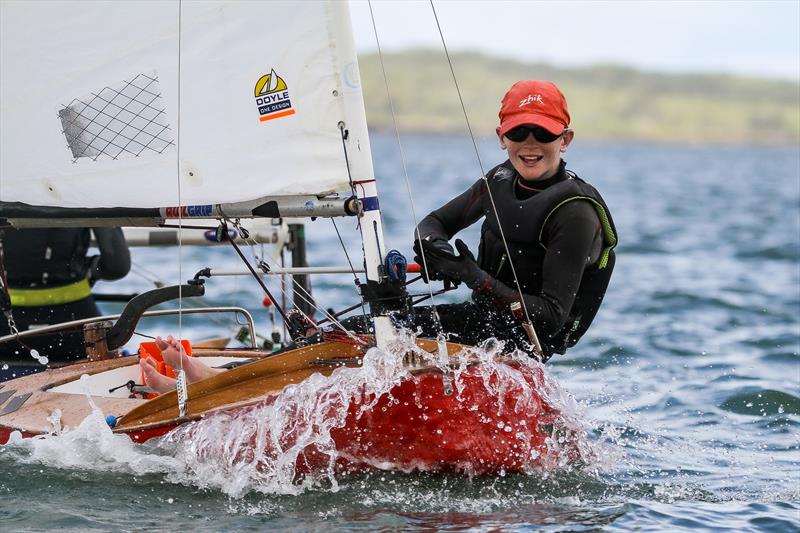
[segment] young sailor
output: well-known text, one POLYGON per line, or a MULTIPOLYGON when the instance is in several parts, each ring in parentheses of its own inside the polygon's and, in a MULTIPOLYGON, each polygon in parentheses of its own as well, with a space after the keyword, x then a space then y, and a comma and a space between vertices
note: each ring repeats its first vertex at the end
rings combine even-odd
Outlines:
MULTIPOLYGON (((574 138, 566 99, 556 85, 548 81, 527 80, 516 82, 504 96, 499 114, 500 124, 495 130, 502 148, 508 152, 508 160, 492 169, 463 193, 425 217, 418 225, 414 248, 417 262, 426 267, 428 278, 456 284, 463 282, 473 291, 471 302, 436 306, 442 327, 452 341, 473 344, 495 337, 532 354, 530 339, 522 325, 529 318, 541 343, 543 360, 574 345, 588 328, 601 304, 614 266, 617 235, 608 207, 596 189, 568 170, 562 156, 574 138), (483 222, 477 260, 461 239, 455 241, 457 254, 448 242, 455 234, 482 218, 483 222)), ((416 320, 424 335, 434 335, 439 327, 428 308, 416 320)))
MULTIPOLYGON (((561 157, 574 138, 565 97, 552 82, 528 80, 515 83, 503 98, 496 131, 501 147, 508 152, 508 160, 492 169, 466 191, 424 218, 418 226, 415 261, 426 268, 428 279, 465 284, 473 290, 473 301, 435 306, 439 319, 434 318, 431 307, 415 308, 415 315, 405 320, 398 316, 397 323, 415 328, 421 337, 435 337, 441 329, 451 341, 475 345, 493 337, 506 342, 506 350, 518 348, 534 356, 531 340, 522 325, 529 316, 541 344, 543 361, 575 344, 590 325, 604 297, 615 262, 616 231, 608 208, 597 190, 569 170, 561 157), (477 261, 462 240, 456 240, 457 255, 448 242, 455 234, 484 217, 477 261)), ((189 382, 221 372, 183 354, 177 340, 161 348, 166 362, 176 368, 182 361, 189 382)), ((146 361, 141 361, 146 383, 159 393, 174 388, 175 381, 157 373, 146 361)), ((344 321, 345 326, 356 331, 369 332, 369 325, 361 315, 344 321)))

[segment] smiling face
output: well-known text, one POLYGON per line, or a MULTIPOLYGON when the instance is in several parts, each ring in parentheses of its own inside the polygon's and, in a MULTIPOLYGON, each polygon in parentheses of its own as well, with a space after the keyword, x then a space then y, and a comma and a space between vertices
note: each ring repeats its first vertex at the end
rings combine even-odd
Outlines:
POLYGON ((565 152, 574 136, 573 130, 568 130, 560 137, 549 143, 543 143, 536 141, 533 135, 528 135, 524 141, 515 142, 500 134, 499 126, 496 131, 500 141, 501 148, 507 150, 509 159, 514 168, 523 179, 532 181, 546 179, 555 175, 558 170, 561 158, 561 154, 565 152))

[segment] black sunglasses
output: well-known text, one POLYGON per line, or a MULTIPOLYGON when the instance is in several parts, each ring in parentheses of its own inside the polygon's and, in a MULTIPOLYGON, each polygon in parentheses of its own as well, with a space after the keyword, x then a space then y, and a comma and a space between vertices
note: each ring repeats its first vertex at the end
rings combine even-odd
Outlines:
POLYGON ((551 143, 564 135, 569 130, 565 128, 560 134, 555 134, 539 126, 533 126, 521 125, 506 132, 505 137, 514 142, 522 142, 528 139, 528 135, 532 134, 535 140, 540 143, 551 143))

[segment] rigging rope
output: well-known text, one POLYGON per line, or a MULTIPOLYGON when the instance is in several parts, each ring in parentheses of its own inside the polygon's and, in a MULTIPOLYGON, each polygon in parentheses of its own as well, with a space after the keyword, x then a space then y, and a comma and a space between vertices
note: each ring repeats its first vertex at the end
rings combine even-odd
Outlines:
MULTIPOLYGON (((274 305, 275 305, 284 321, 288 326, 289 320, 283 308, 276 303, 274 298, 264 282, 241 251, 240 247, 235 243, 234 239, 228 239, 228 240, 245 265, 260 285, 268 297, 272 300, 274 305)), ((267 264, 265 268, 269 268, 267 264)))
MULTIPOLYGON (((302 285, 292 278, 292 281, 295 285, 294 290, 300 290, 295 294, 298 296, 324 316, 327 321, 331 322, 334 326, 339 328, 345 335, 360 344, 368 344, 351 331, 346 328, 335 316, 324 309, 317 306, 313 298, 302 285)), ((310 320, 308 316, 299 309, 298 310, 302 315, 310 320)), ((323 332, 327 338, 328 333, 323 332)))
MULTIPOLYGON (((178 122, 176 127, 177 151, 177 168, 178 206, 182 206, 181 173, 181 158, 180 154, 181 144, 180 140, 181 132, 181 70, 182 12, 182 0, 178 1, 178 62, 177 83, 178 87, 177 102, 177 112, 178 122)), ((179 279, 178 288, 178 338, 182 339, 182 282, 183 278, 182 269, 182 242, 183 238, 182 227, 182 210, 178 208, 178 273, 179 279)), ((183 356, 179 357, 180 364, 176 384, 179 412, 181 417, 186 416, 188 397, 188 390, 186 384, 186 376, 183 367, 183 356)), ((178 347, 181 352, 182 347, 178 347)))
MULTIPOLYGON (((342 142, 342 146, 348 177, 349 184, 351 189, 351 194, 357 198, 356 184, 353 180, 350 165, 346 142, 348 135, 348 130, 345 129, 345 122, 339 121, 338 125, 342 142)), ((354 268, 337 226, 334 219, 330 217, 349 265, 353 274, 356 287, 360 287, 360 282, 354 268)), ((362 315, 366 318, 367 314, 363 295, 359 289, 359 296, 361 303, 362 315)), ((361 228, 361 216, 356 216, 356 227, 360 232, 361 228)), ((363 250, 363 242, 362 247, 363 250)))
MULTIPOLYGON (((516 286, 520 299, 520 303, 525 315, 527 325, 533 329, 533 325, 527 307, 524 302, 524 295, 522 291, 521 286, 512 258, 499 216, 479 152, 460 89, 454 69, 445 41, 439 20, 432 0, 429 0, 436 24, 458 96, 467 127, 474 149, 480 170, 482 179, 484 181, 494 216, 495 216, 504 248, 507 255, 516 286)), ((538 345, 536 348, 541 349, 538 345)))
MULTIPOLYGON (((418 227, 418 219, 411 189, 403 147, 400 137, 395 111, 388 78, 374 16, 371 0, 368 3, 370 11, 371 20, 374 33, 388 100, 393 123, 394 130, 397 141, 405 183, 409 199, 417 240, 422 240, 418 227)), ((427 285, 431 302, 435 326, 438 336, 444 333, 440 318, 437 309, 432 284, 427 285)), ((420 245, 420 254, 422 261, 422 267, 427 275, 428 269, 424 249, 420 245)))
MULTIPOLYGON (((348 133, 343 122, 339 122, 338 125, 342 141, 343 154, 344 154, 349 183, 351 190, 351 194, 357 198, 356 184, 353 180, 350 165, 346 142, 348 133)), ((332 222, 340 243, 352 272, 356 287, 360 287, 360 282, 354 268, 338 228, 333 217, 330 218, 332 222)), ((366 320, 367 314, 363 295, 359 289, 359 296, 361 304, 362 315, 366 320)), ((361 226, 361 216, 356 216, 356 227, 360 232, 361 226)))
MULTIPOLYGON (((354 282, 357 288, 361 285, 359 280, 352 262, 350 258, 334 218, 330 218, 337 234, 338 239, 344 252, 354 278, 354 282)), ((367 315, 363 294, 359 290, 360 305, 363 317, 366 319, 367 315)), ((360 224, 360 220, 359 222, 356 224, 360 224)), ((355 191, 354 185, 353 190, 355 191)))
MULTIPOLYGON (((311 307, 327 318, 333 325, 339 328, 347 335, 351 337, 359 343, 363 345, 363 342, 345 328, 344 325, 324 309, 318 306, 311 295, 292 275, 290 277, 293 284, 292 289, 296 295, 311 307)), ((269 292, 265 284, 258 275, 250 266, 237 246, 231 241, 240 256, 279 311, 284 320, 284 324, 288 329, 289 327, 287 318, 282 309, 276 302, 274 298, 269 292)), ((249 233, 245 231, 243 238, 246 244, 250 244, 251 249, 255 257, 254 245, 259 243, 251 238, 249 233)), ((294 308, 300 315, 311 323, 315 321, 299 308, 294 308)), ((269 265, 262 260, 258 259, 257 262, 262 270, 269 269, 269 265)), ((280 289, 283 297, 288 297, 288 291, 281 282, 280 289)), ((351 262, 350 266, 355 276, 355 272, 351 262)), ((281 243, 281 250, 284 243, 281 243)))

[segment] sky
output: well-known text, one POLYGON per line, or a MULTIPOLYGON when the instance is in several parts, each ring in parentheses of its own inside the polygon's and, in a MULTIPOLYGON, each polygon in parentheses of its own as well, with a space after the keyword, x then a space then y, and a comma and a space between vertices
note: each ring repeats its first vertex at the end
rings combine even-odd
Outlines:
MULTIPOLYGON (((612 63, 650 71, 674 72, 730 73, 800 81, 800 0, 715 1, 665 0, 580 1, 532 0, 434 0, 434 6, 449 51, 474 50, 507 58, 545 62, 561 67, 612 63)), ((372 7, 381 47, 384 52, 416 47, 443 48, 430 3, 426 0, 372 0, 372 7)), ((349 0, 357 48, 360 53, 377 50, 368 2, 364 0, 349 0)))

